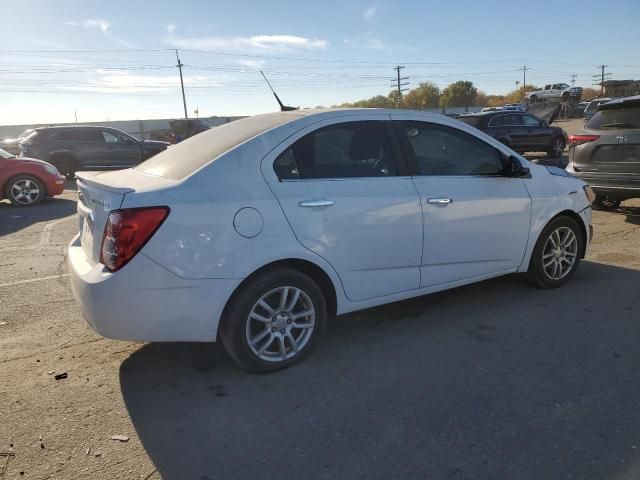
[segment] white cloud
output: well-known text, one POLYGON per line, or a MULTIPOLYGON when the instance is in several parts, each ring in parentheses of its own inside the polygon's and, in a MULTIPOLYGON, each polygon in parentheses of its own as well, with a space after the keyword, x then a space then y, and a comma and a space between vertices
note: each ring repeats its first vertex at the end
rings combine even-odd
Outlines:
POLYGON ((380 51, 381 50, 388 50, 388 47, 378 38, 366 36, 365 37, 351 38, 345 38, 343 42, 345 44, 355 48, 374 50, 380 51))
POLYGON ((87 19, 79 21, 70 21, 66 22, 67 25, 77 27, 82 27, 86 29, 99 29, 104 35, 106 37, 122 45, 127 48, 135 48, 130 43, 123 39, 112 35, 109 28, 113 25, 109 21, 102 19, 97 19, 87 19))
POLYGON ((261 68, 266 62, 265 60, 238 60, 234 63, 244 66, 257 69, 261 68))
MULTIPOLYGON (((120 95, 138 93, 164 93, 178 91, 180 83, 178 75, 142 75, 98 69, 94 72, 100 77, 84 84, 65 86, 60 86, 59 90, 83 92, 91 92, 120 95)), ((195 75, 189 75, 184 78, 185 88, 193 87, 198 89, 219 88, 232 79, 224 75, 213 76, 195 75)))
POLYGON ((171 23, 170 22, 167 26, 167 31, 171 34, 173 34, 175 32, 176 28, 175 24, 171 23))
POLYGON ((365 9, 362 16, 365 21, 369 23, 374 23, 376 16, 378 12, 378 7, 379 6, 375 5, 365 9))
POLYGON ((309 50, 326 49, 328 45, 327 41, 319 39, 315 39, 291 35, 268 35, 264 34, 245 37, 180 37, 172 35, 164 41, 175 47, 187 49, 204 50, 235 50, 268 51, 309 50))

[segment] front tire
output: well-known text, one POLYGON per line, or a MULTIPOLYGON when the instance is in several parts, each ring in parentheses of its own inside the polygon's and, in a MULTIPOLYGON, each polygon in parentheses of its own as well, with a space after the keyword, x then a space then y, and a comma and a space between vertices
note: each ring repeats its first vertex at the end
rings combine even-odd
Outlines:
POLYGON ((283 369, 300 362, 309 354, 320 337, 326 324, 327 314, 326 300, 317 284, 307 276, 289 267, 275 270, 268 270, 253 278, 234 295, 225 311, 220 328, 220 336, 223 344, 230 355, 244 370, 253 373, 264 373, 283 369))
POLYGON ((537 287, 546 289, 559 287, 569 280, 579 265, 581 252, 583 251, 584 239, 580 228, 574 219, 566 216, 560 216, 551 221, 543 230, 540 235, 533 252, 528 272, 529 279, 537 287))
POLYGON ((7 182, 5 189, 5 197, 9 199, 13 205, 22 207, 27 206, 33 206, 39 204, 46 198, 47 194, 44 184, 38 179, 30 175, 18 175, 7 182))

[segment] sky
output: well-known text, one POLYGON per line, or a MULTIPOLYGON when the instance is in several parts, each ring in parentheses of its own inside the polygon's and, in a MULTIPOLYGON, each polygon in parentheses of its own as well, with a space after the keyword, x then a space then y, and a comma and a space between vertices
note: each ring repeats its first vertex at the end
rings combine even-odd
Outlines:
POLYGON ((266 113, 278 108, 259 71, 263 70, 285 104, 303 107, 330 106, 390 92, 397 64, 413 88, 421 81, 432 81, 442 88, 457 80, 469 80, 487 94, 505 93, 523 81, 523 65, 527 64, 526 84, 569 83, 575 74, 575 85, 590 87, 601 63, 614 79, 640 78, 640 0, 618 0, 614 9, 607 9, 601 1, 585 0, 575 4, 543 0, 532 2, 490 0, 332 1, 194 1, 0 0, 0 6, 6 2, 0 36, 0 125, 117 120, 183 117, 183 109, 175 48, 182 62, 189 116, 224 116, 266 113))

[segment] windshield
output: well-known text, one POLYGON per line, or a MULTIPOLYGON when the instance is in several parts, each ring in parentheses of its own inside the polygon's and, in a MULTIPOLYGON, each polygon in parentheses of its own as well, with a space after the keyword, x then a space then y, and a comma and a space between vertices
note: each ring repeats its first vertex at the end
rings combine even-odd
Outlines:
POLYGON ((27 129, 19 135, 18 139, 21 140, 25 139, 29 137, 36 132, 35 131, 34 129, 27 129))
POLYGON ((605 108, 598 111, 589 121, 586 125, 586 128, 593 129, 640 129, 640 105, 633 105, 614 108, 605 108))
POLYGON ((6 159, 8 158, 12 158, 15 156, 4 150, 0 149, 0 158, 6 159))

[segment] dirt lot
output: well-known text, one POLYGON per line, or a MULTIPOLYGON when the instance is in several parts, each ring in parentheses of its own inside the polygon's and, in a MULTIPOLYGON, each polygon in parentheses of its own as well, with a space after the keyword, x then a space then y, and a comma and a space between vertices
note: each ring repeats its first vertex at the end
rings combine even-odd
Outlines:
POLYGON ((240 371, 218 345, 133 343, 102 339, 88 328, 72 298, 66 274, 65 247, 77 229, 73 191, 33 209, 18 209, 0 201, 0 479, 112 479, 377 478, 640 479, 640 201, 625 202, 618 212, 594 212, 595 242, 571 283, 556 291, 542 291, 530 287, 516 275, 341 317, 330 322, 323 343, 305 364, 268 376, 251 376, 240 371), (126 442, 111 439, 112 434, 129 436, 126 442), (56 381, 55 375, 64 371, 69 377, 56 381))

